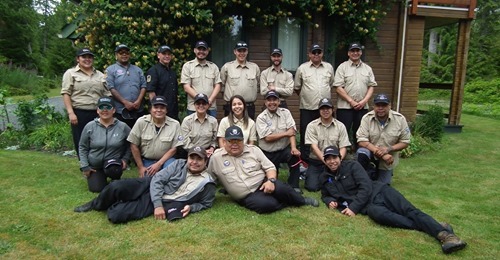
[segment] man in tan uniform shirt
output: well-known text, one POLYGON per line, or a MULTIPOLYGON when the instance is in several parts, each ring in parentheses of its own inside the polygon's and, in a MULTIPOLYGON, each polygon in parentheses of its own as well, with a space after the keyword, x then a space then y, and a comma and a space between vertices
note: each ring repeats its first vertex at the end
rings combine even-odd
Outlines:
POLYGON ((298 192, 301 192, 299 187, 300 165, 298 164, 300 153, 296 146, 296 124, 289 110, 288 109, 279 107, 280 102, 279 95, 276 91, 270 90, 265 97, 265 103, 266 109, 257 117, 256 124, 256 129, 259 136, 259 146, 269 160, 273 162, 279 174, 279 165, 282 163, 287 163, 289 168, 289 177, 287 182, 298 192))
POLYGON ((209 105, 208 114, 214 117, 217 117, 216 106, 216 98, 221 88, 221 80, 219 70, 216 64, 206 59, 210 51, 208 44, 202 40, 196 42, 194 51, 196 58, 185 63, 182 68, 181 75, 181 83, 187 95, 187 109, 188 115, 194 113, 196 109, 195 110, 194 100, 197 94, 202 93, 208 96, 208 103, 209 105))
POLYGON ((368 111, 368 102, 372 95, 375 86, 377 86, 373 72, 370 66, 369 66, 361 60, 362 52, 362 46, 358 43, 349 44, 348 53, 349 60, 346 61, 339 65, 336 71, 334 85, 339 96, 337 103, 336 118, 344 124, 348 131, 352 133, 353 144, 356 144, 356 132, 358 129, 362 118, 368 111))
MULTIPOLYGON (((247 61, 248 51, 248 44, 242 41, 236 43, 233 51, 236 58, 234 61, 227 62, 221 69, 220 75, 223 87, 221 90, 225 101, 228 102, 232 96, 239 94, 244 98, 247 104, 248 114, 250 118, 255 119, 255 107, 254 103, 257 98, 257 94, 259 93, 260 69, 254 62, 247 61)), ((224 104, 224 116, 228 115, 231 108, 230 104, 224 104)))
POLYGON ((334 108, 331 99, 324 98, 319 103, 320 117, 308 124, 305 136, 305 144, 310 146, 309 166, 306 173, 305 188, 310 191, 318 191, 321 187, 319 179, 320 174, 324 171, 324 162, 323 149, 329 146, 335 146, 339 148, 342 158, 345 158, 347 147, 351 145, 348 138, 348 134, 344 125, 339 121, 333 117, 333 110, 334 108))
POLYGON ((260 94, 265 96, 268 91, 274 91, 280 95, 280 107, 284 108, 288 108, 285 98, 291 96, 294 90, 294 86, 293 77, 291 73, 281 66, 283 58, 283 54, 281 48, 274 48, 271 53, 271 58, 272 66, 262 71, 260 79, 260 94))
POLYGON ((251 145, 247 145, 243 143, 243 134, 241 130, 238 126, 230 126, 225 133, 225 143, 224 147, 215 151, 209 163, 207 171, 220 181, 230 196, 241 205, 260 214, 271 213, 288 206, 301 206, 306 205, 319 206, 319 202, 312 198, 304 198, 301 194, 296 192, 290 185, 284 183, 277 179, 276 169, 272 162, 268 159, 258 147, 251 145))
POLYGON ((323 49, 317 44, 313 44, 309 53, 309 57, 310 61, 304 63, 298 67, 295 76, 294 89, 300 98, 300 149, 302 154, 306 159, 310 152, 308 148, 305 144, 305 134, 307 126, 310 122, 316 119, 320 116, 318 106, 319 99, 327 98, 331 98, 331 88, 334 81, 334 71, 332 66, 330 63, 322 61, 323 55, 323 49))
POLYGON ((399 152, 407 147, 410 142, 411 134, 405 117, 401 114, 392 110, 391 109, 389 97, 385 94, 377 94, 374 99, 374 110, 370 111, 362 118, 360 127, 357 132, 357 137, 359 148, 357 152, 358 161, 365 167, 373 179, 385 183, 390 184, 392 179, 393 172, 393 168, 396 167, 399 161, 399 152), (370 162, 374 162, 378 169, 368 169, 370 162))

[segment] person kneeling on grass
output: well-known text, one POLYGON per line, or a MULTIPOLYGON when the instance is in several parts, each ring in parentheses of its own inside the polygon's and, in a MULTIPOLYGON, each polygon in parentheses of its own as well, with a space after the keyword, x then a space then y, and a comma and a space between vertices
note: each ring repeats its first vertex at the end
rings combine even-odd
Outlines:
POLYGON ((208 168, 208 172, 218 179, 232 198, 241 205, 260 214, 274 212, 288 206, 297 206, 310 205, 318 208, 319 203, 316 199, 304 197, 293 189, 290 185, 276 179, 277 175, 275 165, 264 154, 257 146, 249 145, 244 144, 243 132, 239 126, 232 126, 226 129, 223 148, 217 149, 211 157, 208 168))
POLYGON ((75 208, 74 212, 85 212, 93 210, 102 211, 107 211, 109 221, 116 224, 144 218, 154 214, 155 218, 160 220, 166 218, 170 221, 185 217, 190 213, 194 213, 211 207, 215 198, 216 187, 213 179, 206 170, 207 156, 204 148, 194 146, 188 153, 188 160, 176 160, 167 167, 151 177, 125 179, 112 182, 102 190, 98 197, 85 204, 75 208))
POLYGON ((382 225, 393 227, 417 230, 424 232, 439 240, 442 246, 442 251, 446 254, 463 249, 467 244, 454 234, 453 230, 449 224, 445 223, 439 223, 433 218, 415 207, 400 193, 395 189, 387 184, 377 181, 371 181, 368 175, 361 165, 356 161, 342 161, 338 148, 334 146, 325 147, 323 154, 326 167, 324 172, 320 175, 322 199, 328 208, 338 210, 343 214, 349 216, 354 216, 359 213, 366 214, 373 220, 382 225))

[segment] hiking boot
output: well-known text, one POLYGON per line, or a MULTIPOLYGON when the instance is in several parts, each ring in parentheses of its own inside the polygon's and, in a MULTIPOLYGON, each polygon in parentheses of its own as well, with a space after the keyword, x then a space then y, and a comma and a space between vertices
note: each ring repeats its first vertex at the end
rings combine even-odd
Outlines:
POLYGON ((449 223, 443 222, 438 223, 449 233, 454 234, 454 231, 452 227, 449 223))
POLYGON ((463 249, 467 244, 454 234, 447 231, 442 231, 437 235, 438 241, 439 239, 442 245, 442 249, 443 253, 447 254, 463 249))
POLYGON ((319 207, 319 203, 316 199, 308 197, 306 197, 304 198, 305 202, 305 205, 309 205, 315 207, 319 207))
POLYGON ((83 213, 83 212, 87 212, 93 210, 93 205, 92 207, 93 200, 90 201, 82 205, 75 208, 74 207, 74 212, 83 213))

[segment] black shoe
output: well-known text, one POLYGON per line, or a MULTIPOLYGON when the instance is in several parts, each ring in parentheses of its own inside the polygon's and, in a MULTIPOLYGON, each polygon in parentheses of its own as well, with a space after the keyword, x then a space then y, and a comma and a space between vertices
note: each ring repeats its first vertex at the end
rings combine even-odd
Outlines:
POLYGON ((93 210, 92 204, 93 202, 93 200, 90 201, 82 205, 75 208, 74 207, 74 212, 82 213, 83 212, 87 212, 93 210))
POLYGON ((304 198, 305 202, 305 205, 309 205, 315 207, 319 207, 319 203, 316 199, 308 197, 306 197, 304 198))

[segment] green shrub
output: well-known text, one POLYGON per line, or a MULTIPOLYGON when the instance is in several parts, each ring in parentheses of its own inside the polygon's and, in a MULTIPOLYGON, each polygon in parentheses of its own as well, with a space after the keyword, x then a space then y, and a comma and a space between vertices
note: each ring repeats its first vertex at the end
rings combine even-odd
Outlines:
POLYGON ((48 124, 41 126, 37 128, 28 136, 26 145, 23 145, 23 147, 29 146, 28 148, 39 150, 49 151, 53 152, 70 149, 68 145, 73 145, 72 138, 70 128, 69 121, 65 120, 60 121, 52 124, 48 124))
POLYGON ((483 104, 498 104, 500 101, 500 77, 489 81, 479 80, 471 82, 466 84, 464 94, 464 103, 483 104))
POLYGON ((427 138, 434 142, 440 142, 442 138, 443 134, 443 127, 444 125, 442 108, 437 105, 431 105, 426 113, 417 117, 416 121, 413 125, 414 133, 422 137, 427 138))
POLYGON ((400 154, 402 158, 408 158, 427 151, 431 150, 434 145, 434 144, 430 139, 426 138, 423 137, 417 134, 413 134, 411 138, 411 141, 408 147, 402 150, 400 154))
POLYGON ((18 119, 21 125, 23 130, 30 133, 39 126, 58 122, 63 120, 63 116, 55 110, 54 106, 49 104, 47 96, 44 93, 43 95, 37 96, 34 101, 20 101, 16 110, 14 113, 18 116, 18 119))
POLYGON ((34 72, 18 68, 10 68, 6 66, 0 64, 0 89, 6 90, 9 95, 13 96, 32 95, 36 95, 40 94, 45 93, 51 88, 58 86, 58 80, 55 79, 45 78, 38 76, 34 72))

